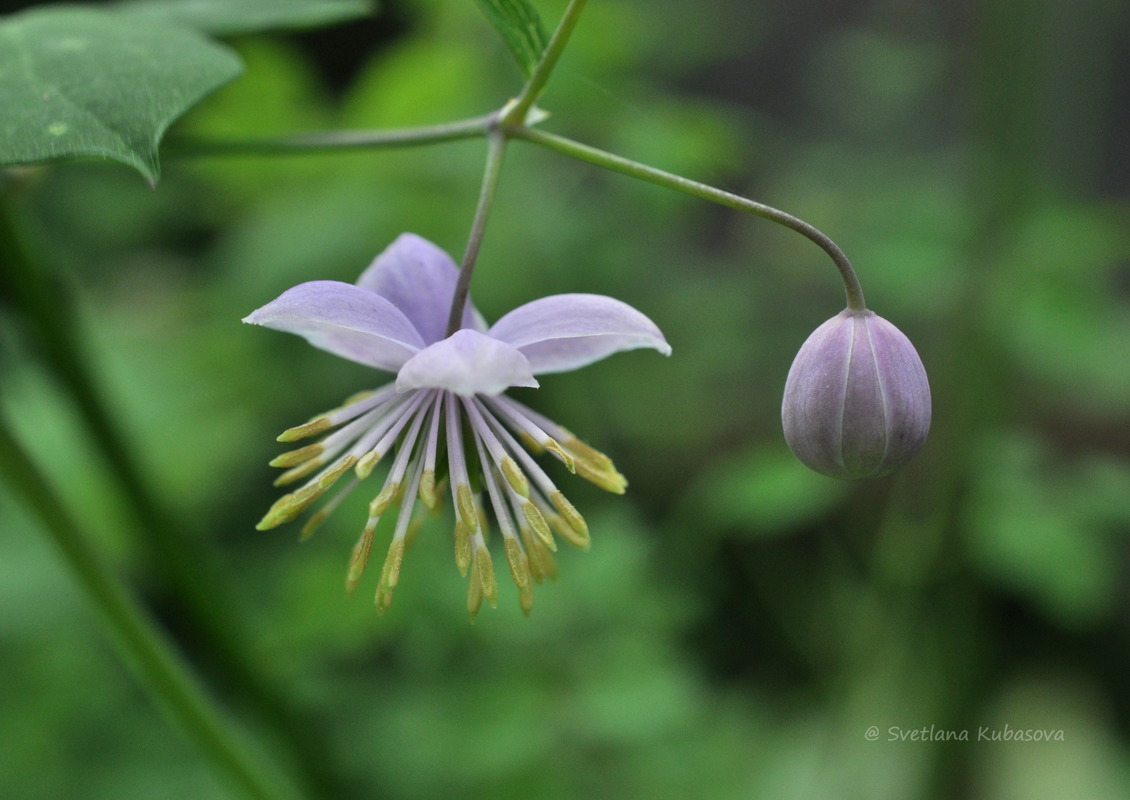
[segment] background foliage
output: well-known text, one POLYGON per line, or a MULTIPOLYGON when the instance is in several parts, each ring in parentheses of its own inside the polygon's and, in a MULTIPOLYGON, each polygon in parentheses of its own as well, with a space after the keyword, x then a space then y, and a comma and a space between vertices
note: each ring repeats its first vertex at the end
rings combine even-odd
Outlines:
MULTIPOLYGON (((391 611, 378 619, 365 595, 341 595, 347 553, 364 515, 360 496, 300 547, 286 528, 259 534, 252 527, 272 501, 273 436, 371 383, 377 377, 289 338, 243 327, 238 319, 300 280, 353 279, 398 232, 411 229, 457 254, 465 242, 481 169, 481 140, 404 151, 273 158, 176 158, 168 147, 157 191, 120 165, 70 164, 0 173, 8 235, 32 253, 50 302, 38 317, 6 258, 0 300, 0 403, 58 490, 250 734, 281 753, 296 736, 321 797, 1119 798, 1130 792, 1130 549, 1130 233, 1127 224, 1126 3, 903 0, 870 3, 607 0, 591 3, 542 104, 553 113, 547 128, 789 209, 827 230, 853 258, 872 307, 912 337, 932 379, 936 421, 925 452, 903 472, 881 481, 844 485, 807 472, 788 452, 779 430, 779 400, 790 359, 809 332, 843 306, 840 286, 823 254, 792 232, 514 143, 475 277, 474 299, 489 320, 536 296, 573 290, 612 294, 647 312, 675 347, 671 360, 636 352, 543 383, 524 398, 614 457, 632 484, 625 499, 572 487, 594 533, 591 553, 563 553, 560 580, 540 590, 528 621, 505 585, 500 608, 468 626, 445 519, 425 530, 411 552, 391 611), (75 340, 129 452, 106 452, 51 354, 51 325, 75 340), (1005 728, 1063 730, 1063 743, 888 741, 888 730, 1005 728), (181 573, 160 567, 166 539, 183 542, 181 573), (123 458, 140 464, 136 487, 120 479, 123 458), (204 608, 221 634, 193 622, 204 608)), ((23 507, 0 493, 1 795, 24 798, 229 797, 221 783, 120 664, 61 562, 23 507)), ((520 74, 474 2, 386 0, 380 16, 312 33, 234 38, 246 72, 175 125, 171 136, 246 137, 331 128, 423 124, 483 113, 517 90, 520 74)), ((536 3, 548 24, 564 2, 536 3)))

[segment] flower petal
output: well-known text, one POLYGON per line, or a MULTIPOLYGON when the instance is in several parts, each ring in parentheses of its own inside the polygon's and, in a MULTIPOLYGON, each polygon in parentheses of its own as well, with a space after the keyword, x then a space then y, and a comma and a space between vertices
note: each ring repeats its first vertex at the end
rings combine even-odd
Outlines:
POLYGON ((649 347, 669 356, 671 349, 657 326, 643 314, 625 303, 610 297, 590 294, 561 294, 538 299, 517 308, 505 315, 490 328, 489 335, 519 349, 528 358, 533 374, 568 371, 594 362, 620 351, 649 347))
POLYGON ((314 281, 301 284, 288 290, 273 301, 251 313, 243 321, 302 336, 315 346, 345 358, 384 370, 396 371, 410 358, 426 346, 420 334, 406 316, 385 298, 353 285, 335 281, 314 281))
POLYGON ((398 391, 425 388, 440 388, 465 397, 477 394, 498 395, 511 386, 538 387, 525 356, 510 345, 473 330, 464 329, 441 341, 426 347, 404 364, 398 375, 396 385, 398 391))
MULTIPOLYGON (((383 297, 399 309, 415 326, 426 344, 435 343, 444 337, 452 300, 460 269, 447 253, 431 242, 415 234, 404 232, 385 249, 359 277, 357 285, 383 297)), ((462 324, 464 328, 485 330, 485 326, 468 300, 462 324)))

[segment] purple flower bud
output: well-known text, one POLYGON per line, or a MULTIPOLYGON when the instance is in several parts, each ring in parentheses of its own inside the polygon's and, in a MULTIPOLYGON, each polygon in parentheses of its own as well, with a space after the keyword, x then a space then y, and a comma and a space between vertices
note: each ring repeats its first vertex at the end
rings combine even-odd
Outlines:
POLYGON ((921 361, 909 339, 889 322, 869 310, 846 309, 817 328, 801 347, 790 369, 785 386, 782 413, 785 438, 793 453, 809 468, 832 477, 854 479, 887 475, 911 460, 923 446, 931 423, 931 401, 927 377, 921 361))

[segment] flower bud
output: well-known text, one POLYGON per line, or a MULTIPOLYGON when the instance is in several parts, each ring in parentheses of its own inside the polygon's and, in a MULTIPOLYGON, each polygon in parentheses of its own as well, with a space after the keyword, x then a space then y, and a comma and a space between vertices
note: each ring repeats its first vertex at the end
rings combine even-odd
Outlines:
POLYGON ((782 418, 785 438, 793 453, 809 468, 832 477, 851 479, 882 476, 894 471, 912 459, 923 446, 930 426, 931 402, 928 381, 922 362, 908 338, 889 322, 869 310, 846 309, 817 328, 801 347, 790 369, 784 391, 782 418))

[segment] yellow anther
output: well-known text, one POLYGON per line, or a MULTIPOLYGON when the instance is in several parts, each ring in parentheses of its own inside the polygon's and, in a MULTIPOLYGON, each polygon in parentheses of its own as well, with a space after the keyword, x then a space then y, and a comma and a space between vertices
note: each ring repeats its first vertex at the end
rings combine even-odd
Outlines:
POLYGON ((517 539, 508 535, 504 540, 506 557, 514 583, 519 589, 528 588, 530 584, 530 574, 528 560, 517 539))
POLYGON ((550 496, 550 500, 567 524, 558 528, 559 532, 572 543, 585 549, 589 547, 590 541, 588 527, 582 516, 560 491, 555 491, 550 496), (573 535, 568 535, 565 531, 571 531, 573 535))
POLYGON ((320 443, 316 443, 281 454, 270 461, 268 466, 277 467, 283 467, 288 468, 298 466, 319 455, 324 451, 324 446, 320 443))
POLYGON ((534 598, 532 585, 528 584, 526 586, 519 589, 519 598, 520 606, 525 616, 529 616, 532 610, 533 602, 534 598))
POLYGON ((555 439, 548 438, 544 445, 544 449, 550 452, 561 460, 567 469, 572 473, 576 472, 574 458, 567 452, 562 447, 555 439))
POLYGON ((381 583, 387 587, 390 592, 397 585, 404 554, 405 543, 403 539, 394 538, 390 544, 389 550, 382 570, 381 583))
POLYGON ((542 583, 546 577, 555 578, 557 574, 555 561, 552 554, 544 545, 530 530, 527 526, 522 526, 521 531, 522 539, 528 555, 528 562, 531 574, 536 582, 542 583))
POLYGON ((276 501, 256 526, 258 530, 268 530, 293 519, 329 488, 352 464, 355 459, 351 456, 347 456, 315 481, 292 493, 283 496, 276 501))
POLYGON ((334 427, 330 420, 324 415, 320 415, 301 425, 290 428, 277 437, 277 441, 282 442, 289 442, 294 441, 324 432, 334 427))
POLYGON ((549 526, 541 512, 532 502, 527 501, 522 504, 523 513, 534 532, 550 551, 556 551, 557 547, 549 526))
POLYGON ((466 577, 472 557, 472 553, 470 533, 468 529, 461 520, 457 519, 455 525, 454 535, 455 543, 455 558, 457 567, 462 577, 466 577))
POLYGON ((418 518, 413 518, 410 522, 405 532, 404 539, 405 546, 406 548, 411 546, 423 525, 423 521, 418 518))
POLYGON ((346 577, 346 591, 352 593, 361 577, 369 559, 374 532, 377 520, 370 520, 366 525, 361 535, 353 548, 346 577))
POLYGON ((578 459, 576 463, 576 473, 602 489, 615 494, 624 494, 627 484, 626 478, 621 474, 613 469, 609 470, 598 469, 589 461, 578 459))
POLYGON ((505 456, 501 462, 501 471, 508 483, 515 492, 524 498, 528 498, 529 494, 529 488, 527 479, 514 459, 509 456, 505 456))
POLYGON ((399 483, 395 481, 387 481, 379 494, 370 502, 369 511, 371 517, 378 517, 382 516, 394 500, 399 489, 399 483))
POLYGON ((481 607, 482 601, 482 593, 479 581, 473 576, 469 582, 468 589, 467 605, 470 621, 474 623, 481 607))
POLYGON ((273 482, 276 487, 290 484, 314 472, 325 463, 320 457, 316 457, 299 466, 294 467, 281 475, 273 482))
POLYGON ((616 472, 615 467, 611 459, 569 433, 569 438, 564 441, 564 447, 571 452, 576 459, 590 462, 596 469, 616 472))
POLYGON ((351 455, 347 455, 331 468, 317 480, 317 484, 323 491, 329 488, 347 471, 352 467, 357 460, 355 456, 351 455))
POLYGON ((374 599, 376 610, 379 615, 383 615, 391 603, 392 597, 392 590, 386 586, 382 579, 378 584, 374 599))
POLYGON ((489 552, 485 545, 478 545, 475 550, 474 566, 477 579, 481 589, 482 595, 493 608, 497 606, 497 583, 492 560, 489 552))
POLYGON ((419 497, 426 508, 430 511, 434 511, 438 503, 438 498, 435 491, 436 483, 435 474, 433 470, 424 470, 420 479, 418 493, 419 497))
POLYGON ((293 493, 284 496, 275 501, 260 521, 255 526, 257 530, 269 530, 292 519, 300 513, 303 508, 295 502, 293 493))
POLYGON ((472 531, 478 529, 479 517, 475 502, 469 486, 465 484, 462 484, 457 487, 456 494, 457 514, 467 528, 472 531))
POLYGON ((300 540, 304 541, 310 538, 319 526, 328 518, 331 513, 329 509, 322 509, 311 516, 306 522, 300 532, 300 540))
POLYGON ((527 432, 523 430, 518 432, 518 438, 520 442, 527 450, 535 455, 540 455, 543 451, 543 445, 535 438, 527 432))
POLYGON ((361 457, 356 466, 356 473, 360 479, 365 479, 370 475, 376 465, 381 460, 381 456, 376 450, 371 450, 361 457))

